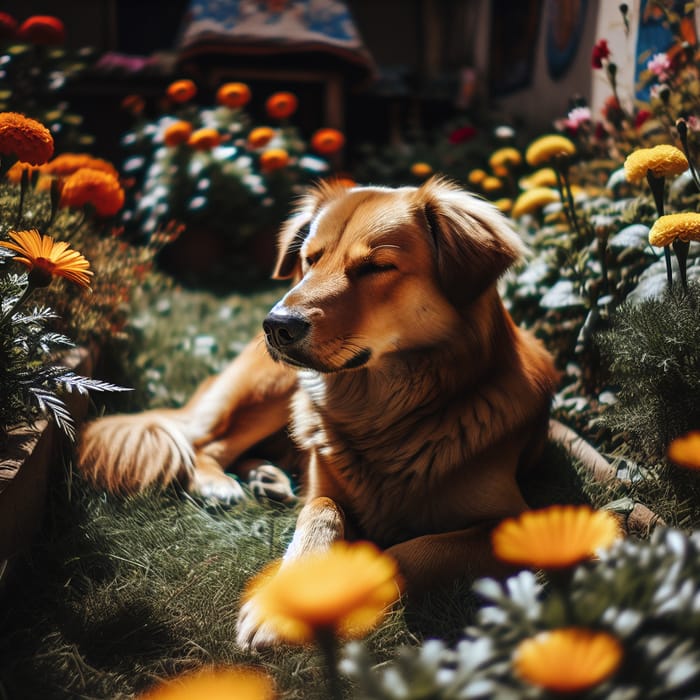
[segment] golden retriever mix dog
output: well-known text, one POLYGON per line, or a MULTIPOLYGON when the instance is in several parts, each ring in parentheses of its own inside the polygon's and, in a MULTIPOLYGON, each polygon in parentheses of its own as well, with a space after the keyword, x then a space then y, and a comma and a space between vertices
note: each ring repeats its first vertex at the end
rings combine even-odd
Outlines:
MULTIPOLYGON (((499 296, 495 282, 523 252, 523 244, 494 206, 441 179, 432 179, 419 188, 344 187, 324 184, 309 192, 281 232, 275 277, 293 279, 293 286, 263 320, 264 342, 255 341, 220 375, 202 386, 183 409, 103 418, 88 425, 81 439, 80 460, 84 473, 113 491, 131 492, 154 482, 178 479, 200 494, 236 499, 238 484, 223 472, 256 444, 288 426, 303 462, 303 505, 285 561, 325 547, 338 538, 370 539, 396 558, 409 593, 423 592, 459 577, 501 573, 491 553, 489 531, 501 519, 527 509, 515 476, 536 464, 547 434, 550 403, 557 377, 551 357, 534 337, 514 324, 499 296)), ((259 621, 253 599, 244 605, 239 622, 239 642, 259 646, 276 641, 259 621)), ((272 491, 279 487, 274 470, 264 467, 252 476, 272 491)))

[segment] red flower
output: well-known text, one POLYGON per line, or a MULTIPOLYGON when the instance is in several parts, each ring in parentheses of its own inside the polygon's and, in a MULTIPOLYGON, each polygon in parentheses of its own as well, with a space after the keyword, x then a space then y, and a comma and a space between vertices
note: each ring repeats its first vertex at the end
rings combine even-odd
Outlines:
POLYGON ((53 16, 45 15, 36 15, 29 18, 23 22, 19 29, 19 38, 23 41, 39 45, 58 45, 63 43, 65 39, 65 30, 63 22, 59 19, 53 16))
POLYGON ((651 112, 647 110, 640 110, 637 114, 635 118, 635 128, 639 129, 651 116, 651 112))
POLYGON ((448 137, 449 143, 456 145, 471 140, 476 136, 477 132, 475 127, 469 125, 457 128, 450 133, 448 137))
POLYGON ((592 51, 591 64, 594 69, 601 69, 603 66, 603 60, 608 59, 611 53, 606 39, 600 39, 594 46, 592 51))
POLYGON ((16 19, 11 15, 4 12, 0 12, 0 40, 10 40, 16 37, 18 26, 16 19))

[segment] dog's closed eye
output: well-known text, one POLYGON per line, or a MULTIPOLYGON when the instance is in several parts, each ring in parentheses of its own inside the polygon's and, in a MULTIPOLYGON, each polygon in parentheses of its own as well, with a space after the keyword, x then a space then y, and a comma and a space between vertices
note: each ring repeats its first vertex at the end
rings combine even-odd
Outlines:
POLYGON ((395 264, 387 262, 377 262, 379 261, 367 260, 360 265, 354 270, 356 277, 362 277, 379 274, 398 269, 395 264))

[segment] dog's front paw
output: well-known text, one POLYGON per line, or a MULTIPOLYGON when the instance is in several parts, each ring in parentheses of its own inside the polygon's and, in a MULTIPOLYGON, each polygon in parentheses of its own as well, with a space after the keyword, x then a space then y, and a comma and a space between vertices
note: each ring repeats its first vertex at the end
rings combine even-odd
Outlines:
POLYGON ((237 623, 237 643, 241 648, 249 650, 259 650, 280 645, 282 641, 272 626, 264 621, 262 612, 254 596, 242 604, 237 623))
POLYGON ((262 462, 249 472, 248 483, 251 490, 258 497, 263 496, 282 503, 293 503, 298 500, 296 495, 294 494, 291 481, 288 475, 281 469, 272 464, 266 462, 262 462))
POLYGON ((235 479, 223 473, 215 476, 214 475, 198 473, 194 475, 190 490, 195 495, 205 500, 214 501, 228 505, 240 503, 248 498, 241 484, 235 479))

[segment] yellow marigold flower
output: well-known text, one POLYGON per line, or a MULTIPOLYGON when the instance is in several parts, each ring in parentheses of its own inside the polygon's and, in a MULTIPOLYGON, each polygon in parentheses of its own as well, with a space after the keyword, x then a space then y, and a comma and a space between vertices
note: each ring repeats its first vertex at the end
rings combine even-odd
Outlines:
POLYGON ((520 165, 522 162, 522 157, 520 153, 516 148, 510 147, 504 147, 494 152, 489 159, 489 165, 495 173, 497 168, 505 168, 507 172, 511 167, 520 165))
POLYGON ((427 178, 433 173, 433 169, 431 165, 425 162, 416 162, 411 165, 410 170, 411 174, 416 177, 423 178, 427 178))
POLYGON ((650 171, 655 177, 660 178, 679 174, 688 169, 689 165, 684 153, 674 146, 662 144, 649 148, 638 149, 630 154, 624 162, 624 170, 627 180, 632 183, 640 183, 650 171))
POLYGON ((330 155, 342 149, 345 143, 345 137, 339 130, 331 128, 323 128, 318 130, 312 135, 310 143, 313 149, 318 153, 322 155, 330 155))
POLYGON ((16 112, 1 112, 0 117, 0 156, 13 156, 18 160, 34 165, 43 164, 51 158, 54 150, 54 140, 49 130, 39 122, 16 112))
POLYGON ((207 127, 205 128, 201 128, 193 132, 188 139, 188 144, 195 150, 207 151, 216 147, 221 143, 222 137, 216 129, 207 127))
POLYGON ((684 241, 700 241, 700 213, 692 212, 685 212, 681 213, 670 214, 659 217, 649 231, 649 241, 651 245, 658 247, 663 247, 668 245, 677 239, 684 241))
POLYGON ((146 693, 139 696, 140 700, 273 700, 277 697, 272 679, 261 671, 251 667, 238 667, 206 669, 188 673, 159 684, 146 693))
POLYGON ((502 212, 508 214, 512 209, 513 205, 513 201, 509 198, 500 198, 494 202, 494 206, 502 212))
POLYGON ((531 143, 527 149, 525 154, 526 160, 529 164, 535 167, 545 165, 557 158, 561 156, 571 156, 575 154, 576 150, 575 146, 572 141, 564 136, 556 134, 551 134, 542 136, 531 143))
POLYGON ((503 187, 503 183, 498 177, 492 176, 487 176, 481 181, 480 185, 484 192, 490 193, 497 192, 503 187))
POLYGON ((89 204, 94 208, 97 215, 101 217, 113 216, 123 207, 125 198, 124 192, 117 178, 108 173, 90 168, 83 168, 68 176, 65 180, 61 194, 61 206, 67 206, 73 208, 79 208, 89 204))
POLYGON ((170 99, 177 103, 184 103, 194 98, 197 92, 197 88, 194 82, 189 79, 181 79, 173 82, 167 87, 167 94, 170 99))
POLYGON ((608 511, 592 509, 588 506, 556 505, 545 509, 525 512, 517 518, 506 519, 495 528, 492 539, 495 554, 500 560, 517 565, 546 569, 558 569, 567 568, 592 557, 601 549, 608 547, 622 535, 617 519, 608 511))
POLYGON ((234 109, 239 108, 247 104, 251 98, 251 90, 247 84, 240 82, 230 82, 220 86, 217 91, 216 96, 216 100, 218 104, 234 109))
POLYGON ((244 601, 255 597, 263 620, 272 626, 282 639, 294 643, 305 643, 313 640, 320 631, 345 638, 360 638, 377 625, 389 607, 398 599, 400 591, 397 581, 397 565, 393 559, 368 542, 337 542, 326 552, 307 556, 280 567, 280 563, 275 561, 249 583, 244 594, 244 601))
POLYGON ((172 147, 188 142, 193 131, 193 127, 189 122, 181 120, 168 125, 163 132, 163 138, 164 142, 167 146, 172 147))
POLYGON ((468 182, 473 185, 480 185, 487 176, 487 172, 482 169, 472 169, 468 175, 468 182))
POLYGON ((89 168, 95 170, 99 170, 108 174, 115 178, 119 178, 119 173, 113 164, 106 160, 83 153, 62 153, 41 167, 42 172, 48 174, 61 177, 65 177, 83 168, 89 168))
POLYGON ((695 430, 688 433, 673 440, 669 445, 667 455, 669 460, 682 467, 693 469, 700 469, 700 431, 695 430))
POLYGON ((551 203, 560 201, 559 193, 555 190, 547 187, 535 187, 525 191, 519 195, 514 204, 511 214, 512 217, 517 219, 526 214, 530 214, 538 210, 551 203))
POLYGON ((248 136, 248 146, 253 149, 264 148, 274 137, 276 132, 272 128, 265 126, 257 127, 251 130, 248 136))
POLYGON ((48 286, 53 276, 59 276, 65 278, 81 287, 89 288, 91 277, 93 273, 89 268, 89 262, 78 252, 70 249, 67 242, 56 242, 52 237, 40 234, 36 229, 14 232, 8 232, 12 241, 0 241, 0 246, 10 249, 20 254, 13 259, 28 267, 35 286, 48 286))
POLYGON ((526 177, 521 178, 519 182, 521 189, 529 189, 535 187, 556 187, 558 182, 557 176, 555 171, 553 168, 545 167, 538 170, 526 177))
POLYGON ((281 169, 287 166, 289 162, 289 156, 287 150, 280 148, 273 148, 265 151, 260 155, 260 167, 263 173, 267 173, 281 169))
POLYGON ((278 92, 270 96, 266 102, 266 111, 269 116, 276 119, 284 119, 289 117, 296 111, 298 104, 296 96, 289 92, 278 92))
POLYGON ((565 693, 581 691, 592 687, 606 680, 618 669, 623 657, 623 649, 619 640, 608 633, 578 628, 563 628, 555 630, 543 632, 522 641, 515 650, 514 659, 514 667, 521 678, 532 684, 557 693, 565 693))

